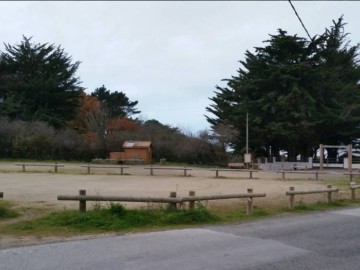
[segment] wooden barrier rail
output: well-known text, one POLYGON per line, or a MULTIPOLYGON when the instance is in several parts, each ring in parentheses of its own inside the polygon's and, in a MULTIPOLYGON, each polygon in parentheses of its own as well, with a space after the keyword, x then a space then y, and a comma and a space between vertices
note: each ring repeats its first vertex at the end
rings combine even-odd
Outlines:
POLYGON ((214 177, 219 177, 219 173, 220 171, 229 172, 248 172, 249 174, 250 179, 254 178, 253 177, 253 173, 258 172, 258 170, 254 170, 238 169, 213 169, 210 171, 214 171, 216 172, 216 176, 214 177))
POLYGON ((150 175, 154 175, 153 171, 156 170, 179 170, 184 172, 183 176, 187 176, 187 171, 191 170, 193 169, 185 167, 183 168, 167 167, 156 167, 150 166, 152 167, 143 168, 149 170, 150 170, 150 175))
POLYGON ((231 162, 233 163, 228 163, 228 167, 231 168, 245 168, 245 164, 240 162, 231 162))
POLYGON ((360 185, 356 185, 356 184, 355 182, 351 182, 350 185, 351 195, 351 199, 354 200, 356 199, 356 189, 360 188, 360 185))
POLYGON ((285 179, 285 175, 286 173, 295 174, 315 174, 315 179, 318 180, 318 175, 321 174, 325 174, 325 172, 315 171, 294 171, 284 170, 280 170, 276 172, 278 173, 282 173, 282 177, 283 181, 285 179))
POLYGON ((290 186, 289 191, 286 192, 286 195, 289 196, 289 209, 294 209, 294 200, 295 195, 315 194, 320 193, 327 193, 327 199, 329 204, 332 200, 332 192, 337 192, 340 190, 337 188, 332 188, 332 185, 327 185, 327 189, 321 190, 317 190, 299 191, 295 191, 295 188, 290 186))
POLYGON ((115 169, 120 169, 120 174, 123 175, 124 173, 124 169, 126 168, 130 168, 127 166, 107 166, 93 165, 87 164, 89 165, 82 165, 81 167, 87 168, 87 174, 90 174, 91 172, 91 168, 97 168, 106 169, 110 169, 108 168, 112 169, 117 168, 115 169))
POLYGON ((194 191, 189 191, 189 196, 180 198, 176 198, 176 192, 171 192, 169 197, 144 197, 122 196, 108 196, 90 195, 86 195, 86 190, 79 190, 79 195, 59 195, 56 199, 61 200, 79 201, 79 209, 82 213, 86 211, 86 201, 109 201, 132 202, 162 203, 169 203, 169 209, 177 209, 177 205, 185 202, 189 202, 189 209, 194 209, 194 201, 215 200, 226 199, 243 198, 247 198, 247 214, 252 214, 253 210, 253 197, 264 197, 267 195, 264 193, 253 193, 253 189, 248 189, 247 193, 241 194, 216 195, 206 196, 196 196, 194 191))
POLYGON ((58 171, 58 167, 64 167, 64 165, 62 164, 56 164, 58 163, 52 164, 38 164, 22 163, 16 163, 15 166, 22 166, 22 171, 24 172, 26 171, 26 167, 29 166, 39 166, 50 167, 54 167, 54 172, 57 173, 58 171))

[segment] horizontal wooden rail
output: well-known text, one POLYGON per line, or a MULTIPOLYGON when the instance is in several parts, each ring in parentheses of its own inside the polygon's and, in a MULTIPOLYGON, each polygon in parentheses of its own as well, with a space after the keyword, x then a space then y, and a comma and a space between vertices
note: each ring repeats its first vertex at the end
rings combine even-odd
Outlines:
POLYGON ((246 194, 241 194, 216 195, 206 196, 196 196, 194 191, 189 191, 189 196, 180 198, 176 198, 176 192, 171 192, 169 197, 144 197, 122 196, 108 196, 90 195, 86 195, 86 190, 79 190, 79 195, 59 195, 56 199, 61 200, 79 201, 79 208, 81 212, 86 211, 86 201, 110 201, 133 202, 162 203, 169 203, 169 209, 176 209, 177 205, 185 202, 189 202, 189 207, 190 209, 194 208, 194 202, 197 201, 217 200, 224 199, 247 198, 247 213, 252 215, 253 209, 253 197, 264 197, 267 195, 264 193, 253 193, 253 189, 248 189, 246 194))
POLYGON ((88 164, 90 165, 82 165, 81 167, 87 168, 87 173, 90 174, 91 168, 95 168, 108 169, 120 169, 120 174, 123 175, 125 167, 126 168, 130 168, 127 166, 112 166, 110 165, 106 166, 96 165, 92 165, 88 164))
POLYGON ((229 172, 248 172, 249 174, 250 179, 254 178, 253 177, 253 173, 255 172, 258 172, 258 170, 254 170, 242 169, 212 169, 209 171, 215 171, 216 173, 216 177, 219 177, 219 173, 220 171, 229 172))
POLYGON ((143 168, 146 169, 150 170, 150 175, 154 175, 153 172, 155 170, 177 170, 184 171, 184 176, 187 176, 187 171, 192 170, 191 168, 187 168, 187 167, 182 168, 178 167, 179 168, 171 167, 154 167, 150 166, 152 167, 143 168))
POLYGON ((327 199, 329 204, 332 200, 332 192, 337 192, 340 190, 337 188, 332 188, 332 185, 327 185, 327 189, 317 190, 298 191, 295 191, 295 188, 290 186, 289 191, 286 192, 286 195, 289 196, 289 209, 294 209, 294 199, 295 195, 317 194, 320 193, 327 193, 327 199))
POLYGON ((196 196, 182 197, 183 202, 196 201, 219 200, 224 199, 247 198, 252 197, 265 197, 266 195, 266 193, 254 193, 248 194, 250 193, 246 193, 244 194, 236 194, 222 195, 218 195, 200 196, 196 196))
POLYGON ((63 167, 66 165, 62 164, 56 164, 58 163, 52 164, 39 164, 23 163, 16 163, 15 166, 22 166, 22 171, 24 172, 26 171, 26 167, 29 166, 39 166, 50 167, 54 167, 54 172, 57 173, 58 171, 58 167, 63 167))
POLYGON ((146 202, 153 203, 151 202, 162 203, 181 203, 184 201, 180 198, 176 198, 156 197, 141 197, 119 196, 109 196, 87 195, 60 195, 56 198, 59 200, 64 200, 79 201, 83 200, 90 201, 111 201, 132 202, 146 202))
POLYGON ((286 173, 299 174, 314 174, 317 181, 318 179, 318 175, 321 174, 326 174, 325 172, 317 171, 292 171, 284 170, 280 170, 276 172, 278 173, 282 173, 282 179, 285 179, 285 175, 286 173))

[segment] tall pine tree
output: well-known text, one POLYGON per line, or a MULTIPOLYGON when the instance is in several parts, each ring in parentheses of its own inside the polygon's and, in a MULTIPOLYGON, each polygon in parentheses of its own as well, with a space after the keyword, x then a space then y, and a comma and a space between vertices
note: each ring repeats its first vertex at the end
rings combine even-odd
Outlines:
POLYGON ((65 126, 67 121, 73 118, 79 101, 79 94, 83 91, 78 77, 75 76, 80 63, 78 62, 73 63, 71 57, 67 55, 60 46, 57 47, 53 44, 34 44, 31 39, 24 36, 20 44, 14 46, 9 44, 5 44, 5 52, 1 52, 0 57, 0 114, 9 118, 30 121, 38 120, 47 122, 54 127, 61 127, 65 126))
POLYGON ((360 118, 360 91, 358 83, 360 79, 360 72, 357 58, 358 46, 350 46, 347 40, 347 35, 344 31, 344 24, 341 17, 331 28, 326 30, 324 34, 314 37, 311 41, 297 36, 288 35, 286 31, 279 29, 277 35, 270 35, 270 39, 266 41, 267 46, 255 48, 255 53, 245 52, 245 61, 240 61, 242 67, 238 70, 238 74, 230 79, 226 79, 227 87, 216 87, 215 96, 209 99, 214 103, 205 109, 215 117, 206 116, 208 121, 216 131, 216 125, 225 124, 238 131, 237 139, 233 141, 235 151, 242 152, 245 145, 245 116, 249 112, 250 132, 250 146, 253 151, 268 155, 278 156, 281 150, 287 151, 290 159, 294 159, 298 154, 308 156, 314 153, 319 143, 332 144, 345 144, 360 136, 359 128, 360 118))

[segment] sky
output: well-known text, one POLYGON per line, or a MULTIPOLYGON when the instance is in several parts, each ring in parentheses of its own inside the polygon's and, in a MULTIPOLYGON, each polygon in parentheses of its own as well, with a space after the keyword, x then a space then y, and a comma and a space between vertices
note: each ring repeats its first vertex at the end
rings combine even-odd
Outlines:
MULTIPOLYGON (((225 86, 223 80, 235 75, 240 67, 239 61, 244 59, 245 52, 259 46, 280 28, 291 34, 296 34, 306 38, 306 34, 288 1, 107 1, 0 1, 0 51, 4 50, 3 43, 14 45, 20 43, 23 35, 31 37, 33 42, 60 45, 73 60, 81 62, 77 73, 88 94, 103 85, 111 91, 122 91, 133 101, 138 100, 137 108, 142 113, 136 116, 143 120, 155 119, 164 124, 179 128, 185 132, 194 134, 210 128, 204 115, 213 116, 205 111, 212 102, 208 99, 213 97, 216 85, 225 86)), ((337 20, 342 14, 346 23, 345 30, 350 33, 351 45, 360 43, 360 1, 294 1, 293 4, 311 36, 322 33, 332 25, 332 20, 337 20)))

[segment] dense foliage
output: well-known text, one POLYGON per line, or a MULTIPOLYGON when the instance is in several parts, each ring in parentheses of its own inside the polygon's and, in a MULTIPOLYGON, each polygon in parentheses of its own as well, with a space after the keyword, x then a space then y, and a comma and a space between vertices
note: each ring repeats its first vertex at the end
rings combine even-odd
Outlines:
POLYGON ((209 98, 213 103, 206 110, 215 116, 206 118, 216 132, 219 126, 225 126, 229 130, 236 130, 236 136, 232 136, 230 144, 238 152, 242 152, 245 145, 246 114, 249 113, 250 139, 251 150, 259 155, 271 156, 279 156, 281 150, 287 151, 289 158, 293 159, 300 154, 305 157, 313 155, 320 143, 327 144, 347 144, 360 137, 360 91, 359 87, 360 73, 358 58, 359 45, 350 46, 344 28, 343 18, 340 18, 331 28, 326 30, 322 35, 316 36, 311 40, 294 35, 290 35, 285 31, 279 29, 277 35, 270 35, 270 39, 265 41, 267 45, 263 47, 256 47, 254 53, 246 51, 244 61, 240 61, 242 67, 238 70, 238 74, 230 79, 226 79, 227 87, 216 86, 215 97, 209 98))
POLYGON ((55 127, 64 127, 67 121, 73 118, 78 104, 79 95, 82 90, 79 79, 75 74, 79 66, 79 62, 72 63, 71 57, 67 55, 61 47, 56 47, 52 44, 36 44, 31 42, 31 38, 23 37, 22 42, 18 45, 5 45, 5 52, 1 52, 0 57, 0 114, 14 120, 33 121, 44 121, 55 127))
POLYGON ((91 93, 91 96, 97 97, 104 107, 106 107, 109 113, 111 118, 118 117, 129 117, 135 114, 141 113, 135 107, 138 103, 138 101, 130 101, 128 97, 122 92, 115 91, 111 92, 103 85, 102 87, 96 88, 94 92, 91 93))

